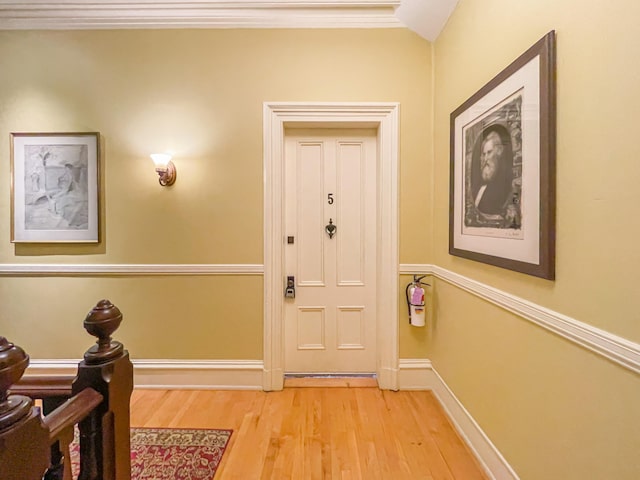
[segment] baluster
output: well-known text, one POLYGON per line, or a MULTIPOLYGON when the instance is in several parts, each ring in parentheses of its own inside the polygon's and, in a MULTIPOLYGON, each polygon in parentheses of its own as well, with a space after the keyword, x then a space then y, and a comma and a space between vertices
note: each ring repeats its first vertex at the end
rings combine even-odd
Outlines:
POLYGON ((133 367, 130 361, 128 352, 120 342, 112 341, 111 335, 119 326, 122 320, 122 313, 109 300, 101 300, 89 313, 84 321, 84 326, 88 333, 99 338, 96 343, 85 353, 83 361, 79 364, 77 377, 72 386, 72 393, 75 395, 87 387, 91 387, 104 396, 104 401, 86 418, 79 423, 80 437, 80 469, 79 480, 130 480, 131 469, 130 456, 130 399, 133 388, 133 367))
POLYGON ((32 480, 41 479, 43 474, 49 463, 49 434, 47 429, 43 424, 39 411, 28 397, 8 394, 9 387, 20 380, 29 362, 29 357, 21 348, 10 343, 5 338, 0 336, 0 479, 5 480, 32 480))
MULTIPOLYGON (((44 476, 43 480, 64 480, 65 457, 68 451, 68 445, 65 449, 60 443, 60 441, 55 441, 50 448, 50 465, 44 476)), ((48 415, 65 402, 68 397, 55 396, 57 397, 52 397, 42 398, 42 410, 44 415, 48 415)), ((67 459, 67 463, 71 460, 67 459)))

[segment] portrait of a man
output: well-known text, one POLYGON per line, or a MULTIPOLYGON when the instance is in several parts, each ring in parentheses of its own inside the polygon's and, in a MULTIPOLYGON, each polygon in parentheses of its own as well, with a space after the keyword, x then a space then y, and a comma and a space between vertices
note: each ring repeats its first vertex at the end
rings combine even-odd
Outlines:
POLYGON ((521 115, 522 95, 518 92, 503 101, 474 122, 464 127, 464 143, 465 147, 464 160, 464 217, 463 230, 468 234, 487 236, 507 236, 511 238, 521 236, 522 215, 521 208, 522 192, 521 115))
POLYGON ((499 215, 504 212, 510 199, 512 177, 511 170, 511 150, 510 145, 506 145, 495 129, 489 129, 481 135, 479 158, 475 160, 476 175, 472 175, 472 189, 475 206, 480 213, 488 215, 499 215))

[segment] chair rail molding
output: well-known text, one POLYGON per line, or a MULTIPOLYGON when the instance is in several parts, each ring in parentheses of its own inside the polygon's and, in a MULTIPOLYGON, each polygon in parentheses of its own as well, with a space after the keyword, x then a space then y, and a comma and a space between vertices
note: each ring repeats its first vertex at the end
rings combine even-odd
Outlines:
MULTIPOLYGON (((631 341, 503 291, 443 268, 430 264, 400 264, 399 275, 428 274, 438 278, 509 311, 600 355, 636 373, 640 373, 640 344, 631 341)), ((264 268, 263 264, 0 264, 0 277, 39 276, 43 277, 54 276, 108 276, 112 275, 125 276, 194 276, 235 275, 264 276, 264 268)))
POLYGON ((636 373, 640 373, 640 344, 636 343, 547 308, 438 266, 429 264, 400 264, 400 274, 428 274, 447 282, 515 314, 602 356, 636 373))
POLYGON ((135 276, 148 275, 262 275, 264 271, 263 264, 0 264, 0 276, 47 276, 66 275, 89 276, 127 275, 135 276))

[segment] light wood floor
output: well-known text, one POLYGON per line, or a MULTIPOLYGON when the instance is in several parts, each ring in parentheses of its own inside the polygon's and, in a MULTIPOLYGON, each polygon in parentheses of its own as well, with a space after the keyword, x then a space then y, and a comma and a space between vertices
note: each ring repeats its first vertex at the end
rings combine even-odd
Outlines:
POLYGON ((414 479, 447 479, 470 480, 487 478, 449 423, 437 401, 430 392, 390 392, 371 387, 352 388, 288 387, 280 392, 171 390, 135 390, 132 397, 131 422, 133 427, 218 428, 234 430, 215 480, 236 479, 248 480, 259 479, 382 479, 387 480, 414 479))

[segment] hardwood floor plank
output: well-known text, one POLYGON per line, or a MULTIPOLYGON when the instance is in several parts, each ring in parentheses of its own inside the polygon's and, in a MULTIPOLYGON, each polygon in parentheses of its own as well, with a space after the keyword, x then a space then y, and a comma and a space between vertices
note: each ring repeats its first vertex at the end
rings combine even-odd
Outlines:
POLYGON ((431 392, 392 392, 370 387, 354 388, 350 386, 325 388, 305 386, 301 388, 287 388, 280 392, 238 391, 158 390, 134 390, 131 402, 131 426, 189 428, 222 428, 234 430, 215 480, 252 479, 332 480, 337 479, 372 480, 471 480, 487 478, 478 463, 458 436, 431 392))
POLYGON ((153 415, 157 409, 163 398, 167 396, 169 392, 165 390, 146 390, 142 391, 138 390, 134 390, 131 399, 131 416, 130 421, 132 426, 145 426, 145 424, 153 415))
POLYGON ((424 392, 429 395, 414 396, 411 400, 414 404, 413 412, 417 411, 424 412, 424 417, 428 419, 428 424, 432 426, 434 437, 442 455, 455 478, 462 478, 472 480, 479 480, 485 478, 482 473, 477 460, 473 456, 455 431, 447 417, 442 407, 430 392, 424 392))
POLYGON ((436 440, 427 429, 423 428, 424 421, 421 412, 413 409, 408 399, 422 392, 412 392, 410 396, 407 392, 389 392, 387 399, 394 402, 391 414, 393 421, 396 426, 396 434, 407 457, 410 471, 425 472, 425 477, 440 480, 451 480, 455 478, 441 453, 436 440))
POLYGON ((385 419, 387 408, 384 402, 381 391, 376 389, 371 392, 367 391, 360 391, 356 392, 358 400, 358 407, 359 413, 363 427, 361 434, 369 444, 367 462, 364 463, 367 466, 366 475, 370 475, 374 478, 389 478, 395 472, 397 473, 399 469, 394 460, 397 456, 394 451, 393 446, 388 442, 382 442, 378 440, 388 438, 386 432, 388 427, 385 423, 385 419), (375 394, 372 399, 370 393, 375 394))

